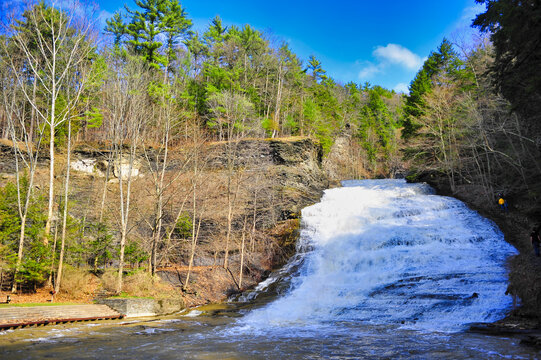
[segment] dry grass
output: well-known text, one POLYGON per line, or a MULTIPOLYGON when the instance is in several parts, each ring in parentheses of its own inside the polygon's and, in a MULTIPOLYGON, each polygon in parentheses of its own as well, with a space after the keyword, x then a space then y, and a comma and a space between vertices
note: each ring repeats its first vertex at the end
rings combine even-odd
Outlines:
MULTIPOLYGON (((173 287, 165 283, 158 277, 153 277, 149 272, 141 270, 134 273, 135 274, 124 276, 123 283, 122 293, 129 296, 140 297, 152 297, 158 299, 166 297, 171 297, 172 292, 174 291, 173 287)), ((118 274, 116 270, 111 270, 105 272, 101 277, 101 288, 109 293, 116 293, 117 279, 118 274)))
POLYGON ((153 296, 157 287, 160 285, 158 281, 151 276, 151 274, 146 271, 138 271, 130 276, 126 276, 124 280, 123 291, 133 296, 138 296, 142 297, 149 296, 153 296))
MULTIPOLYGON (((0 139, 0 146, 4 146, 13 147, 13 143, 11 140, 7 139, 0 139)), ((20 151, 24 153, 26 153, 27 150, 26 145, 25 143, 21 141, 22 142, 18 142, 17 146, 20 151)), ((33 151, 36 149, 35 148, 34 144, 29 144, 30 147, 31 145, 31 150, 33 151)))
POLYGON ((13 142, 11 140, 3 138, 1 138, 0 141, 0 145, 9 146, 13 146, 13 142))
MULTIPOLYGON (((264 141, 290 142, 294 142, 306 140, 308 139, 316 143, 317 143, 317 139, 315 139, 305 136, 291 136, 289 137, 266 138, 265 137, 264 141)), ((233 142, 246 141, 261 141, 261 138, 250 137, 246 137, 239 140, 233 140, 233 142)), ((224 140, 220 141, 212 141, 208 142, 208 145, 213 145, 224 144, 230 142, 227 140, 224 140)))
POLYGON ((106 270, 102 275, 100 278, 101 284, 101 288, 107 292, 110 293, 115 293, 116 291, 117 279, 118 271, 116 270, 106 270))
POLYGON ((85 298, 93 295, 95 286, 91 286, 95 281, 95 276, 89 273, 88 269, 80 269, 65 265, 63 270, 62 279, 60 290, 60 295, 64 296, 68 298, 73 298, 77 299, 81 298, 85 298))

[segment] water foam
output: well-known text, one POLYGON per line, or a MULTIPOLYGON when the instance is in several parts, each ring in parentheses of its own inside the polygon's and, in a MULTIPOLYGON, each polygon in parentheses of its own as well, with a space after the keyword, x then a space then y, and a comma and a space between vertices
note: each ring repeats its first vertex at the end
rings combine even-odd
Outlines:
POLYGON ((408 184, 402 180, 364 180, 344 182, 342 188, 326 190, 320 203, 304 209, 302 213, 303 228, 298 245, 298 254, 280 275, 262 284, 260 291, 282 277, 286 271, 290 276, 286 293, 271 303, 248 314, 241 320, 244 326, 252 329, 273 327, 309 327, 337 321, 357 321, 375 324, 392 324, 415 329, 442 331, 457 331, 470 322, 493 321, 502 316, 511 303, 505 294, 507 278, 504 266, 505 258, 517 251, 504 241, 502 233, 492 222, 480 216, 456 199, 433 195, 432 188, 422 184, 408 184))

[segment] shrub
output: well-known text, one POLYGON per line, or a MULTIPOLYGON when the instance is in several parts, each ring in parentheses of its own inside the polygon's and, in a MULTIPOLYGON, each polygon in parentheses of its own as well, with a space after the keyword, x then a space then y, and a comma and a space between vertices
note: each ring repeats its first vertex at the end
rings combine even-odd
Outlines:
POLYGON ((77 298, 92 294, 92 287, 88 285, 90 285, 93 281, 94 277, 91 275, 87 269, 81 269, 75 268, 69 265, 65 264, 63 269, 62 280, 60 289, 60 293, 69 295, 73 297, 77 298))
POLYGON ((111 270, 106 270, 100 278, 101 284, 101 288, 106 291, 111 293, 115 293, 116 291, 117 282, 118 276, 118 271, 114 269, 109 269, 111 270))
POLYGON ((123 290, 133 296, 152 296, 155 292, 155 281, 150 273, 142 269, 130 275, 125 277, 124 282, 123 290))

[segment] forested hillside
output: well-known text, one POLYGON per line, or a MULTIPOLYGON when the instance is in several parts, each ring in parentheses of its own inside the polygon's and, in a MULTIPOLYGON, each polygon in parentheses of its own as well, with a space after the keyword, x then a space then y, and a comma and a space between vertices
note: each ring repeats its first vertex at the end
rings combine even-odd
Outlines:
MULTIPOLYGON (((123 291, 123 273, 141 268, 154 276, 158 268, 172 264, 190 266, 213 253, 214 264, 230 269, 230 251, 236 254, 237 279, 244 271, 245 240, 254 260, 270 246, 265 240, 256 246, 256 235, 298 215, 268 215, 273 221, 258 221, 260 195, 266 194, 265 209, 278 203, 273 194, 276 188, 257 163, 246 160, 249 156, 272 151, 249 141, 274 138, 271 149, 306 137, 319 145, 329 176, 339 178, 391 177, 409 170, 411 179, 429 180, 452 195, 475 194, 472 202, 492 204, 500 191, 517 204, 528 204, 523 210, 529 226, 538 216, 541 179, 539 108, 539 69, 540 8, 536 1, 486 0, 487 11, 476 18, 473 24, 486 34, 458 43, 444 39, 425 61, 404 96, 372 84, 336 83, 315 56, 301 60, 287 44, 246 24, 241 27, 225 25, 217 15, 202 33, 193 30, 189 12, 178 0, 140 0, 136 7, 115 13, 101 30, 85 11, 53 7, 44 2, 31 4, 8 19, 0 37, 0 130, 4 160, 0 210, 0 267, 15 277, 13 289, 53 284, 61 292, 63 265, 97 271, 113 268, 116 293, 123 291), (83 179, 77 161, 85 154, 97 161, 89 166, 92 176, 83 179), (207 246, 204 252, 197 250, 201 240, 207 246)), ((299 198, 318 200, 291 188, 280 204, 299 198)), ((295 164, 310 162, 307 156, 295 164)), ((189 274, 183 288, 188 289, 189 274)))

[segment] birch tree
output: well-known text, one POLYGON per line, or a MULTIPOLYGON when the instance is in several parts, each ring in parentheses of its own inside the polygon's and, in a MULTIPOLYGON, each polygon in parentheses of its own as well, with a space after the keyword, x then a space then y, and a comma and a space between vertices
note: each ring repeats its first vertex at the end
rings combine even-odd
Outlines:
POLYGON ((129 228, 130 210, 132 191, 132 183, 134 179, 134 168, 137 156, 137 150, 141 140, 147 113, 146 113, 148 98, 146 90, 148 82, 148 67, 139 59, 130 57, 126 58, 115 53, 109 60, 109 74, 105 81, 104 88, 104 115, 111 124, 110 138, 113 145, 114 171, 118 179, 119 202, 118 211, 118 217, 120 252, 117 285, 117 291, 121 293, 124 262, 124 254, 129 228))
POLYGON ((13 48, 13 43, 3 38, 0 44, 0 89, 3 109, 7 122, 7 133, 11 141, 14 155, 16 187, 17 193, 17 205, 20 222, 20 226, 17 257, 12 291, 17 292, 17 277, 22 263, 25 240, 26 223, 33 194, 35 176, 38 157, 44 135, 44 126, 37 126, 36 134, 32 135, 34 123, 26 121, 28 110, 28 105, 24 98, 24 91, 29 91, 27 83, 22 77, 24 65, 24 58, 16 55, 13 48), (21 175, 25 171, 27 175, 27 183, 22 181, 21 175))
POLYGON ((9 37, 17 46, 25 61, 25 67, 33 84, 32 90, 22 85, 25 80, 22 73, 16 72, 17 80, 24 96, 40 121, 46 124, 49 134, 49 183, 48 208, 44 242, 47 243, 53 217, 54 197, 55 155, 55 134, 57 130, 75 110, 85 88, 88 72, 72 71, 87 62, 95 48, 95 44, 91 39, 93 24, 75 15, 81 13, 74 8, 67 11, 60 10, 54 1, 50 7, 43 2, 36 4, 31 3, 24 12, 22 21, 13 21, 8 33, 9 37), (71 96, 67 97, 63 91, 67 88, 74 88, 71 96), (40 91, 41 95, 39 99, 35 96, 36 86, 40 91))

